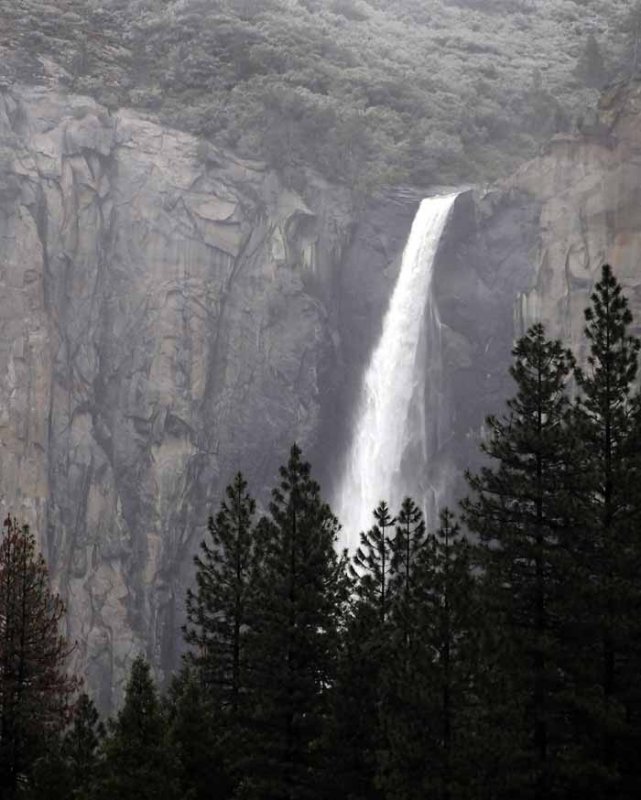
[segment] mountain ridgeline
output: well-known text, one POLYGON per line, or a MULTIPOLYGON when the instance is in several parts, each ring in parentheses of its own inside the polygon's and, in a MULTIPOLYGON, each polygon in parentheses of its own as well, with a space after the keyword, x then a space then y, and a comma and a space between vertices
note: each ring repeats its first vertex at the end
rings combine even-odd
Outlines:
MULTIPOLYGON (((609 266, 604 266, 585 313, 586 366, 580 368, 571 350, 536 323, 515 343, 510 374, 514 390, 501 415, 488 417, 484 467, 467 473, 468 493, 457 514, 445 508, 432 529, 411 497, 392 510, 383 500, 373 511, 372 525, 353 554, 337 550, 340 527, 296 444, 281 469, 267 512, 260 515, 242 473, 229 486, 195 560, 196 580, 187 597, 186 653, 167 690, 159 694, 144 657, 134 660, 121 710, 105 729, 86 695, 72 705, 73 681, 64 677, 64 639, 56 638, 60 603, 51 597, 47 627, 53 643, 49 660, 20 645, 43 617, 39 603, 20 603, 28 584, 19 575, 46 570, 35 555, 33 535, 10 519, 0 556, 0 616, 11 628, 21 670, 0 669, 0 778, 4 798, 44 798, 66 796, 108 800, 141 798, 364 800, 457 800, 637 797, 641 788, 641 634, 638 610, 641 603, 641 393, 635 387, 641 341, 631 333, 633 319, 621 287, 609 266), (69 710, 51 719, 38 699, 41 695, 69 710)), ((40 579, 34 598, 48 597, 40 579)))

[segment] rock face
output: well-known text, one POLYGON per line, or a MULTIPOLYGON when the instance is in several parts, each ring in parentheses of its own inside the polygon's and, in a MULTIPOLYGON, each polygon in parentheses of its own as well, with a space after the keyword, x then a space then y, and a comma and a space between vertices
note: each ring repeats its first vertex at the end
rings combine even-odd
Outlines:
POLYGON ((85 98, 68 98, 45 89, 22 89, 0 94, 0 480, 2 505, 38 527, 57 586, 69 606, 69 637, 77 643, 76 660, 105 710, 117 703, 128 664, 138 651, 146 652, 162 675, 174 666, 185 588, 190 578, 191 556, 225 484, 242 467, 261 499, 294 438, 311 451, 318 433, 326 374, 335 357, 336 340, 327 302, 334 270, 351 229, 349 195, 317 180, 309 185, 310 203, 283 187, 273 172, 217 152, 187 135, 169 131, 128 112, 111 115, 85 98))
POLYGON ((569 344, 581 361, 588 355, 583 333, 585 308, 604 263, 610 263, 625 289, 635 319, 637 335, 641 334, 641 83, 613 88, 602 97, 596 118, 582 135, 555 137, 540 157, 524 165, 516 174, 486 192, 474 191, 462 196, 440 253, 435 289, 445 329, 445 357, 449 365, 442 388, 451 417, 447 428, 450 438, 436 455, 433 462, 451 470, 446 500, 454 498, 464 487, 460 478, 463 468, 479 461, 478 441, 483 432, 482 421, 487 414, 503 410, 505 401, 514 391, 507 372, 512 341, 535 322, 544 322, 549 336, 559 337, 569 344))
MULTIPOLYGON (((434 371, 428 363, 417 380, 426 380, 426 419, 429 468, 425 483, 432 487, 440 505, 456 502, 464 488, 462 476, 466 468, 479 462, 479 448, 485 416, 500 407, 511 389, 507 371, 515 331, 514 310, 516 298, 531 287, 535 279, 540 202, 524 192, 511 191, 483 194, 470 188, 459 195, 437 253, 432 287, 441 324, 442 366, 434 371)), ((390 196, 369 208, 363 222, 358 225, 340 271, 339 326, 343 348, 342 381, 337 381, 337 412, 331 420, 331 428, 340 432, 339 441, 348 441, 359 385, 374 343, 380 335, 383 318, 400 264, 400 255, 421 196, 406 192, 390 196)), ((324 462, 332 464, 331 474, 336 474, 344 448, 335 446, 324 462)))
POLYGON ((555 137, 540 158, 523 166, 504 186, 507 191, 514 189, 525 191, 540 203, 539 240, 536 256, 536 277, 533 287, 521 297, 519 315, 525 324, 540 318, 550 329, 578 346, 582 337, 583 311, 601 266, 609 262, 624 286, 637 322, 641 324, 641 83, 613 88, 602 96, 596 121, 582 137, 555 137))
MULTIPOLYGON (((432 427, 429 483, 440 490, 440 502, 455 502, 466 489, 462 476, 466 467, 480 464, 479 444, 484 434, 484 417, 501 411, 514 388, 508 373, 512 341, 536 320, 545 323, 549 335, 561 337, 584 359, 583 312, 603 264, 610 263, 623 284, 637 322, 636 334, 641 333, 641 83, 614 88, 604 95, 594 121, 581 135, 555 137, 540 157, 524 165, 514 176, 486 190, 473 189, 461 192, 437 256, 433 286, 442 327, 443 371, 440 386, 433 387, 425 418, 432 427)), ((419 198, 406 194, 373 206, 358 228, 340 272, 341 298, 339 321, 348 371, 342 382, 342 403, 334 428, 348 427, 355 396, 354 380, 365 368, 373 340, 379 335, 382 316, 399 265, 389 252, 401 247, 419 198)))
MULTIPOLYGON (((0 92, 0 503, 37 527, 57 586, 69 608, 69 637, 78 643, 74 657, 104 711, 117 705, 130 661, 141 650, 152 660, 162 680, 176 665, 185 591, 191 580, 191 557, 227 482, 241 468, 262 503, 293 440, 301 442, 329 496, 349 437, 361 376, 378 335, 420 194, 412 191, 390 192, 356 215, 348 193, 309 174, 301 195, 283 186, 276 174, 260 164, 246 162, 125 110, 112 115, 89 99, 60 95, 53 89, 14 88, 0 92)), ((577 345, 581 337, 583 309, 603 261, 611 261, 641 320, 641 88, 634 86, 605 95, 598 119, 584 136, 552 140, 547 151, 498 187, 461 192, 437 255, 433 287, 442 325, 442 378, 430 391, 426 416, 433 429, 429 480, 447 501, 460 494, 463 467, 477 463, 484 416, 500 409, 511 388, 507 372, 513 338, 536 319, 577 345)))

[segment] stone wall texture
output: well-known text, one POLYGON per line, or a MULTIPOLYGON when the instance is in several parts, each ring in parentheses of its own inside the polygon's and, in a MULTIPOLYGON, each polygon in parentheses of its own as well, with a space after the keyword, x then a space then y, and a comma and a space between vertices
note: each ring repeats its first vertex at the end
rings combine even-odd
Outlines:
POLYGON ((185 134, 167 130, 130 112, 110 114, 85 98, 70 98, 45 89, 13 89, 0 94, 0 375, 0 503, 37 527, 57 586, 69 608, 69 637, 77 643, 75 659, 105 710, 118 701, 128 665, 136 652, 145 652, 163 676, 174 666, 185 590, 191 571, 191 556, 223 487, 241 467, 261 496, 295 438, 310 450, 318 433, 325 374, 335 361, 336 342, 326 297, 351 224, 349 194, 310 178, 310 206, 262 165, 240 162, 185 134))
MULTIPOLYGON (((64 95, 51 88, 12 87, 0 91, 0 506, 36 526, 57 587, 69 608, 68 635, 77 645, 73 658, 105 711, 118 704, 128 666, 138 651, 147 654, 163 680, 178 663, 185 592, 192 576, 192 556, 227 482, 241 468, 262 504, 292 441, 297 440, 311 459, 329 496, 349 435, 360 379, 378 334, 420 193, 414 190, 390 190, 357 211, 348 192, 309 173, 299 193, 287 187, 266 165, 247 162, 127 110, 111 113, 86 98, 64 95)), ((442 376, 426 395, 439 407, 425 410, 434 427, 429 479, 449 502, 463 490, 462 469, 477 462, 485 415, 500 411, 511 388, 507 370, 513 338, 538 319, 580 349, 584 307, 603 263, 609 261, 624 284, 637 318, 641 320, 641 87, 634 85, 607 92, 589 131, 553 140, 542 155, 496 186, 462 191, 439 249, 433 287, 442 325, 442 376)))

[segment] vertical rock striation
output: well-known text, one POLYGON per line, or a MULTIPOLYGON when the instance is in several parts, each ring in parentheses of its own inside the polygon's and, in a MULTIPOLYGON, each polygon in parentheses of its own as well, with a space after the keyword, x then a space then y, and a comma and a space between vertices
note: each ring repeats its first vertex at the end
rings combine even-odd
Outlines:
POLYGON ((53 574, 69 609, 69 636, 77 642, 76 659, 105 710, 117 702, 128 663, 143 649, 162 673, 172 669, 193 550, 203 533, 207 515, 235 470, 243 468, 260 496, 295 438, 312 449, 318 429, 324 379, 336 345, 326 301, 331 293, 332 270, 349 235, 351 220, 347 193, 310 178, 310 206, 261 165, 236 160, 194 139, 125 111, 112 115, 88 99, 25 88, 0 93, 0 370, 0 480, 2 505, 38 526, 53 574))
MULTIPOLYGON (((442 501, 454 502, 466 488, 462 476, 465 468, 478 466, 486 415, 500 412, 514 388, 508 374, 513 340, 535 321, 543 321, 550 336, 562 337, 583 358, 583 311, 604 263, 611 263, 625 288, 641 333, 641 82, 613 88, 603 96, 596 118, 580 134, 556 136, 542 154, 509 178, 485 190, 473 189, 460 194, 438 250, 434 270, 433 293, 441 325, 443 371, 437 394, 430 397, 425 419, 441 418, 432 434, 426 478, 427 485, 443 487, 442 501)), ((355 403, 352 374, 362 375, 373 343, 378 339, 384 306, 398 271, 399 233, 410 229, 406 217, 417 208, 417 196, 396 193, 373 205, 357 229, 342 266, 339 321, 347 364, 357 365, 342 384, 343 419, 351 421, 355 403)), ((429 374, 430 365, 425 363, 420 380, 429 374)))
MULTIPOLYGON (((348 441, 362 375, 377 340, 404 246, 422 193, 396 189, 377 198, 357 218, 348 193, 308 173, 302 194, 290 190, 264 165, 246 162, 126 110, 111 114, 89 99, 59 94, 55 89, 16 87, 0 90, 0 457, 0 503, 37 526, 58 587, 69 607, 69 636, 78 642, 75 658, 105 711, 118 702, 127 668, 136 652, 145 652, 163 678, 176 664, 184 593, 191 578, 191 556, 226 483, 240 467, 262 501, 294 438, 306 448, 329 494, 348 441)), ((440 409, 437 429, 431 432, 426 485, 446 487, 446 501, 460 494, 462 469, 476 461, 486 414, 499 411, 512 389, 507 372, 513 338, 536 319, 577 346, 581 338, 583 308, 603 262, 610 261, 625 286, 638 322, 641 318, 641 85, 633 84, 605 94, 596 121, 581 135, 555 138, 541 156, 489 191, 470 190, 460 193, 436 254, 432 288, 441 328, 442 385, 425 396, 440 409)))
POLYGON ((531 289, 520 297, 518 313, 523 325, 527 325, 534 319, 540 319, 557 335, 562 335, 577 347, 582 339, 583 311, 602 264, 609 262, 626 289, 637 322, 641 324, 641 82, 613 87, 602 96, 595 119, 582 135, 554 137, 540 158, 526 164, 501 187, 504 191, 525 191, 541 205, 538 229, 539 243, 536 260, 536 277, 531 289))

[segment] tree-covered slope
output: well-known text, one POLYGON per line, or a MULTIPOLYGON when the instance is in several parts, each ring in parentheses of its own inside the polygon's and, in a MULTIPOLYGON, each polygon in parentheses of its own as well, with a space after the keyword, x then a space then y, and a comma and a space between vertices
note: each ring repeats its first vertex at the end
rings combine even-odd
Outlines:
POLYGON ((290 171, 293 179, 299 167, 310 164, 329 176, 364 188, 378 181, 446 182, 494 177, 534 151, 538 142, 557 131, 570 129, 593 102, 600 83, 634 68, 637 29, 631 22, 632 0, 50 0, 0 0, 0 54, 6 79, 37 80, 43 73, 43 57, 65 67, 69 89, 94 95, 109 105, 132 105, 158 114, 166 121, 290 171))

